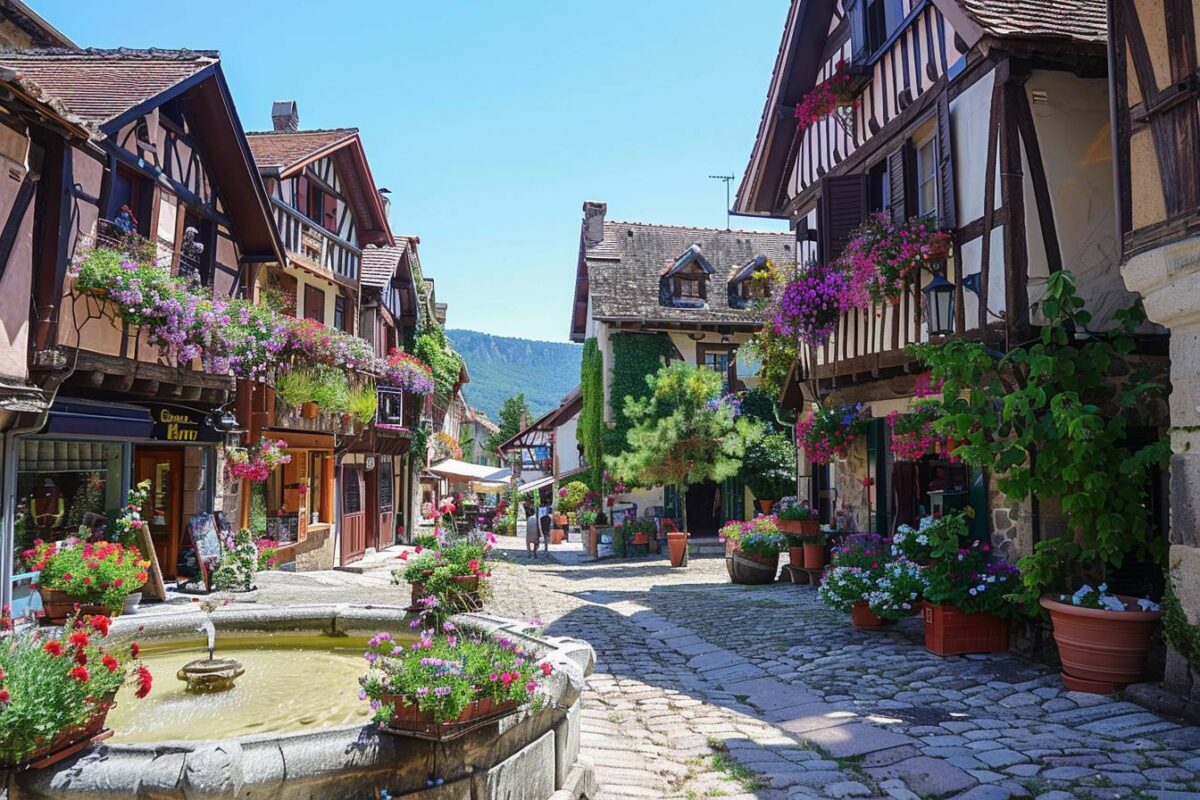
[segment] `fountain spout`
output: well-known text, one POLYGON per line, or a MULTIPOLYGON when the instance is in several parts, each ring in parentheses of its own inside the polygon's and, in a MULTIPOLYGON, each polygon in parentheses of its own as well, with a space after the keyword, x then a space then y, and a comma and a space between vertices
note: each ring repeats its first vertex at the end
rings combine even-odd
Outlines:
POLYGON ((207 636, 207 647, 210 661, 214 660, 215 642, 215 628, 211 619, 207 618, 195 629, 198 632, 205 632, 207 636))

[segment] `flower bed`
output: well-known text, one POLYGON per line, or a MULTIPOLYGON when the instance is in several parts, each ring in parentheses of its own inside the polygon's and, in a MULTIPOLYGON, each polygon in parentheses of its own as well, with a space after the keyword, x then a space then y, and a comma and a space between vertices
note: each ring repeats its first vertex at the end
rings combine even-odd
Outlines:
POLYGON ((32 630, 8 635, 0 643, 0 767, 11 768, 90 739, 101 730, 114 693, 129 679, 137 681, 136 697, 145 697, 152 687, 152 675, 137 662, 138 647, 112 648, 105 646, 110 622, 107 616, 97 615, 85 618, 75 618, 72 623, 54 635, 32 630))

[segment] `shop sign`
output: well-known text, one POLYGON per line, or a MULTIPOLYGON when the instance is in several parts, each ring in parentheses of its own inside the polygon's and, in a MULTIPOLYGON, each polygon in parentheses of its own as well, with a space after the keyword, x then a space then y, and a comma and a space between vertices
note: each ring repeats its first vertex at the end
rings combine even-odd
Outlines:
POLYGON ((164 441, 183 443, 215 442, 219 443, 224 441, 224 435, 213 428, 207 421, 208 413, 203 411, 175 405, 157 404, 147 404, 153 421, 152 439, 164 441))

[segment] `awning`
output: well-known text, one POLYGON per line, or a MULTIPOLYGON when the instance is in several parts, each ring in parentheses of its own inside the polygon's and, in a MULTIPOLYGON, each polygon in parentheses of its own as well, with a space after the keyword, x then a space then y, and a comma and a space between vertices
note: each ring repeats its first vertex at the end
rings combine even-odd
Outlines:
POLYGON ((553 475, 549 475, 528 482, 521 485, 519 491, 522 493, 538 490, 553 483, 555 479, 553 475))
POLYGON ((143 407, 117 403, 107 403, 69 398, 57 399, 51 408, 48 420, 43 432, 50 434, 62 434, 129 439, 143 439, 152 436, 154 423, 149 410, 143 407))
POLYGON ((500 468, 493 466, 476 464, 453 459, 447 459, 427 468, 427 471, 441 477, 469 481, 477 481, 497 483, 508 481, 511 474, 509 468, 500 468))

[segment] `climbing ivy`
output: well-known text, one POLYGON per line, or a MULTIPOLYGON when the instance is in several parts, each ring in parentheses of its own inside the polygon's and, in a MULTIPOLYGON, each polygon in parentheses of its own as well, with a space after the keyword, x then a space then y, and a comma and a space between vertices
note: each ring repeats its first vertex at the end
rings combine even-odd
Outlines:
POLYGON ((449 394, 457 383, 463 364, 462 358, 451 347, 443 329, 439 325, 429 324, 417 335, 414 348, 414 354, 431 367, 436 391, 443 394, 449 394))
POLYGON ((627 435, 632 426, 632 421, 627 418, 624 412, 628 398, 639 400, 649 397, 651 390, 647 378, 656 374, 665 364, 675 350, 667 334, 658 334, 619 333, 610 337, 612 360, 609 395, 614 425, 605 431, 602 449, 606 457, 614 457, 628 449, 627 435))
POLYGON ((583 448, 584 457, 592 467, 589 485, 595 491, 599 491, 603 471, 604 419, 603 363, 597 340, 593 337, 586 340, 583 347, 581 362, 581 390, 583 404, 578 429, 578 436, 583 448))
POLYGON ((1167 641, 1187 662, 1193 670, 1200 669, 1200 627, 1190 622, 1175 592, 1172 573, 1168 570, 1165 590, 1162 602, 1162 618, 1164 635, 1167 641))
POLYGON ((960 441, 953 455, 974 466, 991 470, 997 476, 997 486, 1009 499, 1057 498, 1072 535, 1043 540, 1019 562, 1024 589, 1014 596, 1030 614, 1038 611, 1038 597, 1080 566, 1090 569, 1121 565, 1128 554, 1159 561, 1165 547, 1153 534, 1146 488, 1148 471, 1169 456, 1169 443, 1163 438, 1141 447, 1127 445, 1126 424, 1166 389, 1143 371, 1132 371, 1118 386, 1113 379, 1114 362, 1135 348, 1130 334, 1145 317, 1139 306, 1117 313, 1123 329, 1113 333, 1079 336, 1091 319, 1076 291, 1073 273, 1063 270, 1050 276, 1040 310, 1048 321, 1036 342, 1001 354, 980 343, 961 340, 915 346, 913 350, 943 383, 942 416, 935 425, 938 432, 960 441))

